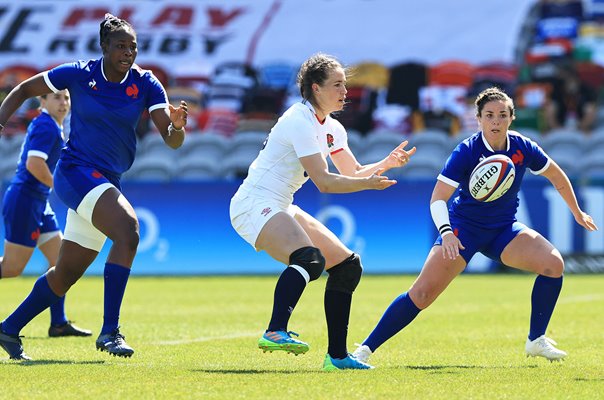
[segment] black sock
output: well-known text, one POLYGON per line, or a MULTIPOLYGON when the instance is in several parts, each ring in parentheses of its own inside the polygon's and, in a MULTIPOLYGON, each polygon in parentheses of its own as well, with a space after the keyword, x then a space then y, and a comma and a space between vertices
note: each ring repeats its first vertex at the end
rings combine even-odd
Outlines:
POLYGON ((279 279, 275 288, 273 309, 271 319, 268 327, 268 331, 287 331, 288 322, 291 315, 306 286, 307 282, 300 272, 293 268, 289 267, 284 270, 279 279))
POLYGON ((348 356, 346 341, 352 298, 352 294, 339 291, 329 290, 325 290, 324 305, 328 331, 328 352, 331 357, 341 359, 348 356))

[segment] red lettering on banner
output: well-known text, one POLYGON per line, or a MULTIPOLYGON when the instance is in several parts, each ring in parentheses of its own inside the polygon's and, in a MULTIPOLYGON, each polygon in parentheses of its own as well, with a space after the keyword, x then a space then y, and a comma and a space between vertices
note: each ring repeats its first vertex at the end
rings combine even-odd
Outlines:
POLYGON ((153 20, 151 24, 152 26, 165 24, 166 23, 170 23, 179 26, 187 26, 191 25, 192 20, 193 10, 191 7, 167 7, 153 20))
POLYGON ((246 9, 242 8, 237 8, 232 11, 228 13, 220 9, 212 7, 207 8, 207 13, 210 19, 210 26, 213 28, 219 27, 221 28, 228 24, 231 20, 244 13, 246 9))
POLYGON ((63 27, 74 27, 84 21, 91 21, 100 22, 104 17, 105 13, 111 12, 105 8, 96 8, 92 9, 88 8, 74 8, 68 16, 63 23, 63 27))

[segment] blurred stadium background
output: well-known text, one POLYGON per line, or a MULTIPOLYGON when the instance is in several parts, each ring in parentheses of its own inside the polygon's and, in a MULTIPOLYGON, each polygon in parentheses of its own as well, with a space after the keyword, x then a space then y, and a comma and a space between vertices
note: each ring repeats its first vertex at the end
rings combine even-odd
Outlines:
MULTIPOLYGON (((419 150, 410 165, 389 175, 400 181, 389 191, 351 194, 344 196, 319 194, 310 183, 297 195, 296 201, 338 233, 344 242, 363 256, 367 273, 416 273, 436 235, 428 210, 428 201, 435 178, 454 145, 477 129, 472 101, 479 91, 494 84, 503 88, 514 98, 517 109, 516 129, 536 140, 565 170, 574 182, 582 207, 604 228, 604 8, 604 0, 509 0, 504 4, 476 0, 440 1, 356 0, 217 0, 140 1, 0 1, 0 102, 20 80, 64 62, 99 57, 98 24, 106 11, 131 21, 139 35, 138 65, 152 70, 165 86, 172 102, 187 99, 191 112, 186 143, 175 152, 166 147, 146 117, 139 124, 137 159, 124 178, 124 191, 137 210, 141 223, 141 242, 133 273, 144 275, 181 274, 256 274, 277 272, 283 267, 263 254, 259 256, 231 230, 227 204, 280 112, 299 99, 295 78, 300 62, 317 51, 335 55, 350 68, 348 107, 336 117, 348 128, 350 147, 361 162, 379 160, 406 137, 419 150)), ((566 256, 568 270, 575 272, 604 272, 604 230, 587 234, 576 225, 562 200, 545 179, 528 177, 523 186, 519 219, 545 234, 566 256)), ((26 126, 37 113, 38 103, 32 98, 10 120, 0 142, 0 177, 4 189, 13 175, 26 126)), ((500 266, 476 256, 468 270, 476 272, 500 271, 500 266)), ((36 254, 25 273, 38 274, 46 268, 40 254, 36 254)), ((67 211, 57 198, 52 199, 61 224, 67 211)), ((101 274, 105 254, 101 254, 88 273, 101 274)))

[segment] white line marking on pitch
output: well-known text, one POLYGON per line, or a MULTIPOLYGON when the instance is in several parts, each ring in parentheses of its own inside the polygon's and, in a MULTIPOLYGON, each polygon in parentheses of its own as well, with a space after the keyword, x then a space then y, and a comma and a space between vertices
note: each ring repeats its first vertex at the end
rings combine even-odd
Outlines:
POLYGON ((203 342, 214 340, 221 340, 236 339, 261 335, 261 333, 255 332, 249 332, 247 333, 238 333, 220 336, 214 336, 202 337, 191 339, 187 339, 168 341, 163 341, 157 342, 154 344, 161 345, 178 345, 194 343, 203 342))
POLYGON ((559 303, 572 303, 587 302, 591 302, 600 300, 604 299, 604 295, 600 294, 588 294, 584 295, 574 296, 566 297, 568 298, 562 297, 559 301, 559 303))

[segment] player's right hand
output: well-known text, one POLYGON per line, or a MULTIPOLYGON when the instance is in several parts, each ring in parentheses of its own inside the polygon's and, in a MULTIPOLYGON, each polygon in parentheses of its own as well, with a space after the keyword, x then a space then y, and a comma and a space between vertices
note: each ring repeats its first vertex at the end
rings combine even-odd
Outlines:
POLYGON ((370 189, 378 190, 382 190, 387 188, 397 183, 397 180, 392 180, 385 176, 380 175, 384 172, 384 168, 380 168, 373 174, 367 178, 368 183, 370 189))
POLYGON ((464 250, 465 248, 455 234, 448 234, 442 237, 442 250, 443 258, 448 258, 452 260, 456 259, 459 255, 460 249, 464 250))

